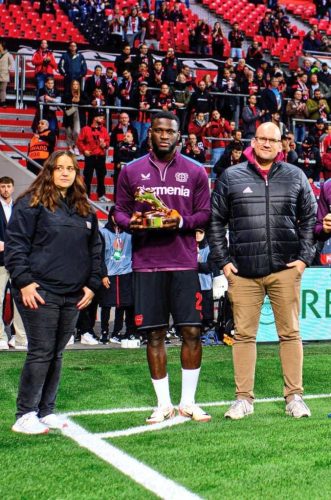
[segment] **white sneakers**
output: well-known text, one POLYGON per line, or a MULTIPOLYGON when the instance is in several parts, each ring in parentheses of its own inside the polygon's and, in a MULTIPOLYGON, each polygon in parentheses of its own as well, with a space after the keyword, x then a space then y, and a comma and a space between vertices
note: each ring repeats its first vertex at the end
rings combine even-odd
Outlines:
POLYGON ((294 398, 291 402, 286 405, 286 411, 285 409, 286 414, 295 418, 310 417, 311 413, 308 407, 305 403, 300 395, 296 394, 295 393, 294 398))
POLYGON ((34 435, 41 434, 47 434, 49 431, 49 427, 40 422, 36 412, 29 412, 18 419, 12 427, 12 431, 19 433, 34 435))
POLYGON ((240 419, 244 418, 244 417, 254 413, 254 406, 249 401, 242 399, 238 399, 230 406, 229 410, 225 413, 224 417, 227 418, 234 420, 240 419))
POLYGON ((27 351, 27 344, 17 344, 16 341, 16 337, 17 336, 13 335, 8 342, 9 347, 11 347, 15 349, 16 350, 23 351, 27 351))
POLYGON ((100 197, 99 197, 98 201, 104 203, 109 203, 110 200, 104 195, 100 197))
POLYGON ((92 337, 94 336, 88 332, 87 332, 81 335, 81 344, 88 345, 98 345, 98 341, 92 337))
POLYGON ((74 335, 72 335, 69 339, 69 340, 66 345, 66 347, 73 345, 74 345, 74 335))
POLYGON ((175 415, 175 410, 173 406, 171 406, 164 408, 160 407, 156 408, 151 415, 151 416, 146 419, 146 423, 151 424, 161 423, 162 422, 169 419, 173 418, 175 415))
POLYGON ((180 416, 191 418, 193 420, 199 422, 208 422, 211 420, 211 416, 201 408, 195 404, 191 404, 193 405, 188 405, 181 407, 180 406, 178 410, 180 416))
POLYGON ((50 414, 42 418, 38 418, 36 412, 29 412, 18 419, 12 427, 13 432, 34 435, 43 434, 47 434, 49 431, 49 429, 62 429, 68 426, 68 423, 60 418, 54 414, 50 414))
POLYGON ((9 350, 9 346, 7 341, 3 340, 0 340, 0 350, 9 350))
POLYGON ((39 423, 40 422, 45 425, 50 429, 62 429, 66 427, 68 427, 68 423, 57 416, 58 415, 52 414, 50 414, 46 416, 39 419, 39 423))

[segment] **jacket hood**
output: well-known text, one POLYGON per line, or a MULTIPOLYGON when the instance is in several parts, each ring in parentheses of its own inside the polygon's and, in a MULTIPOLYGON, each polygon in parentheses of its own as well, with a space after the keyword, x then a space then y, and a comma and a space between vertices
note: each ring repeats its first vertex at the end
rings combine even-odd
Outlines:
MULTIPOLYGON (((252 164, 259 168, 260 168, 256 160, 256 158, 252 146, 250 146, 246 148, 243 153, 247 160, 252 164)), ((285 160, 284 159, 284 154, 283 152, 279 152, 276 157, 274 161, 274 163, 285 160)))

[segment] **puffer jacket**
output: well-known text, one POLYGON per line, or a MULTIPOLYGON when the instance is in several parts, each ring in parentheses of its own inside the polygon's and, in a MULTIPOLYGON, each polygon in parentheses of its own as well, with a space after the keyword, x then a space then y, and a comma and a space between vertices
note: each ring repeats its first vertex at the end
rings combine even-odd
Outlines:
POLYGON ((307 179, 300 169, 287 163, 280 161, 273 164, 266 182, 252 162, 245 162, 226 170, 216 184, 212 197, 212 219, 208 239, 211 250, 211 257, 221 268, 231 262, 237 267, 239 276, 257 278, 285 269, 287 263, 299 259, 308 265, 312 263, 315 253, 313 230, 316 218, 316 202, 307 179), (229 229, 229 246, 226 238, 227 224, 229 229))

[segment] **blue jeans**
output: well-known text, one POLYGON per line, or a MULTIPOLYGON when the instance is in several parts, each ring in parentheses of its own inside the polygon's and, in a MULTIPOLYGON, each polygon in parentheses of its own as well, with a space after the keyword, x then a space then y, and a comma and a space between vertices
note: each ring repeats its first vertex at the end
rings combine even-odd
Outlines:
POLYGON ((34 410, 41 418, 54 412, 55 404, 61 373, 63 352, 68 341, 73 334, 79 312, 76 306, 82 296, 82 292, 70 296, 54 294, 42 289, 37 290, 45 301, 45 305, 41 305, 35 310, 25 307, 20 298, 19 290, 13 290, 14 297, 23 321, 28 341, 28 352, 21 376, 17 400, 17 418, 34 410))
POLYGON ((294 126, 294 132, 295 142, 303 142, 306 133, 306 129, 304 125, 298 125, 298 124, 294 126))
POLYGON ((230 55, 231 58, 238 58, 238 59, 242 58, 242 48, 231 48, 230 55))
POLYGON ((137 131, 138 135, 138 140, 139 146, 140 148, 142 144, 145 139, 146 139, 148 130, 149 129, 151 124, 150 122, 144 123, 145 122, 134 121, 133 124, 137 131))
POLYGON ((219 147, 217 148, 213 148, 211 151, 211 162, 213 166, 214 166, 216 162, 220 159, 221 155, 224 153, 225 148, 219 147))

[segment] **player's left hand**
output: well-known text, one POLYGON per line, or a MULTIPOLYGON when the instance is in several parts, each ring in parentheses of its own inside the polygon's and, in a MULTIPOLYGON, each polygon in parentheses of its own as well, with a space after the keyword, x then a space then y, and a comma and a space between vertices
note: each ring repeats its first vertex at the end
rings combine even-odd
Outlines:
POLYGON ((288 263, 287 266, 288 268, 292 268, 295 267, 298 271, 302 275, 306 267, 306 265, 303 261, 299 260, 295 260, 295 261, 288 263))
POLYGON ((175 229, 179 228, 179 224, 181 219, 180 217, 168 217, 170 218, 165 218, 163 221, 162 228, 169 229, 175 229))
POLYGON ((94 293, 94 292, 87 287, 85 286, 83 289, 84 294, 81 300, 78 302, 77 307, 80 311, 81 310, 85 308, 90 305, 95 294, 94 293))

